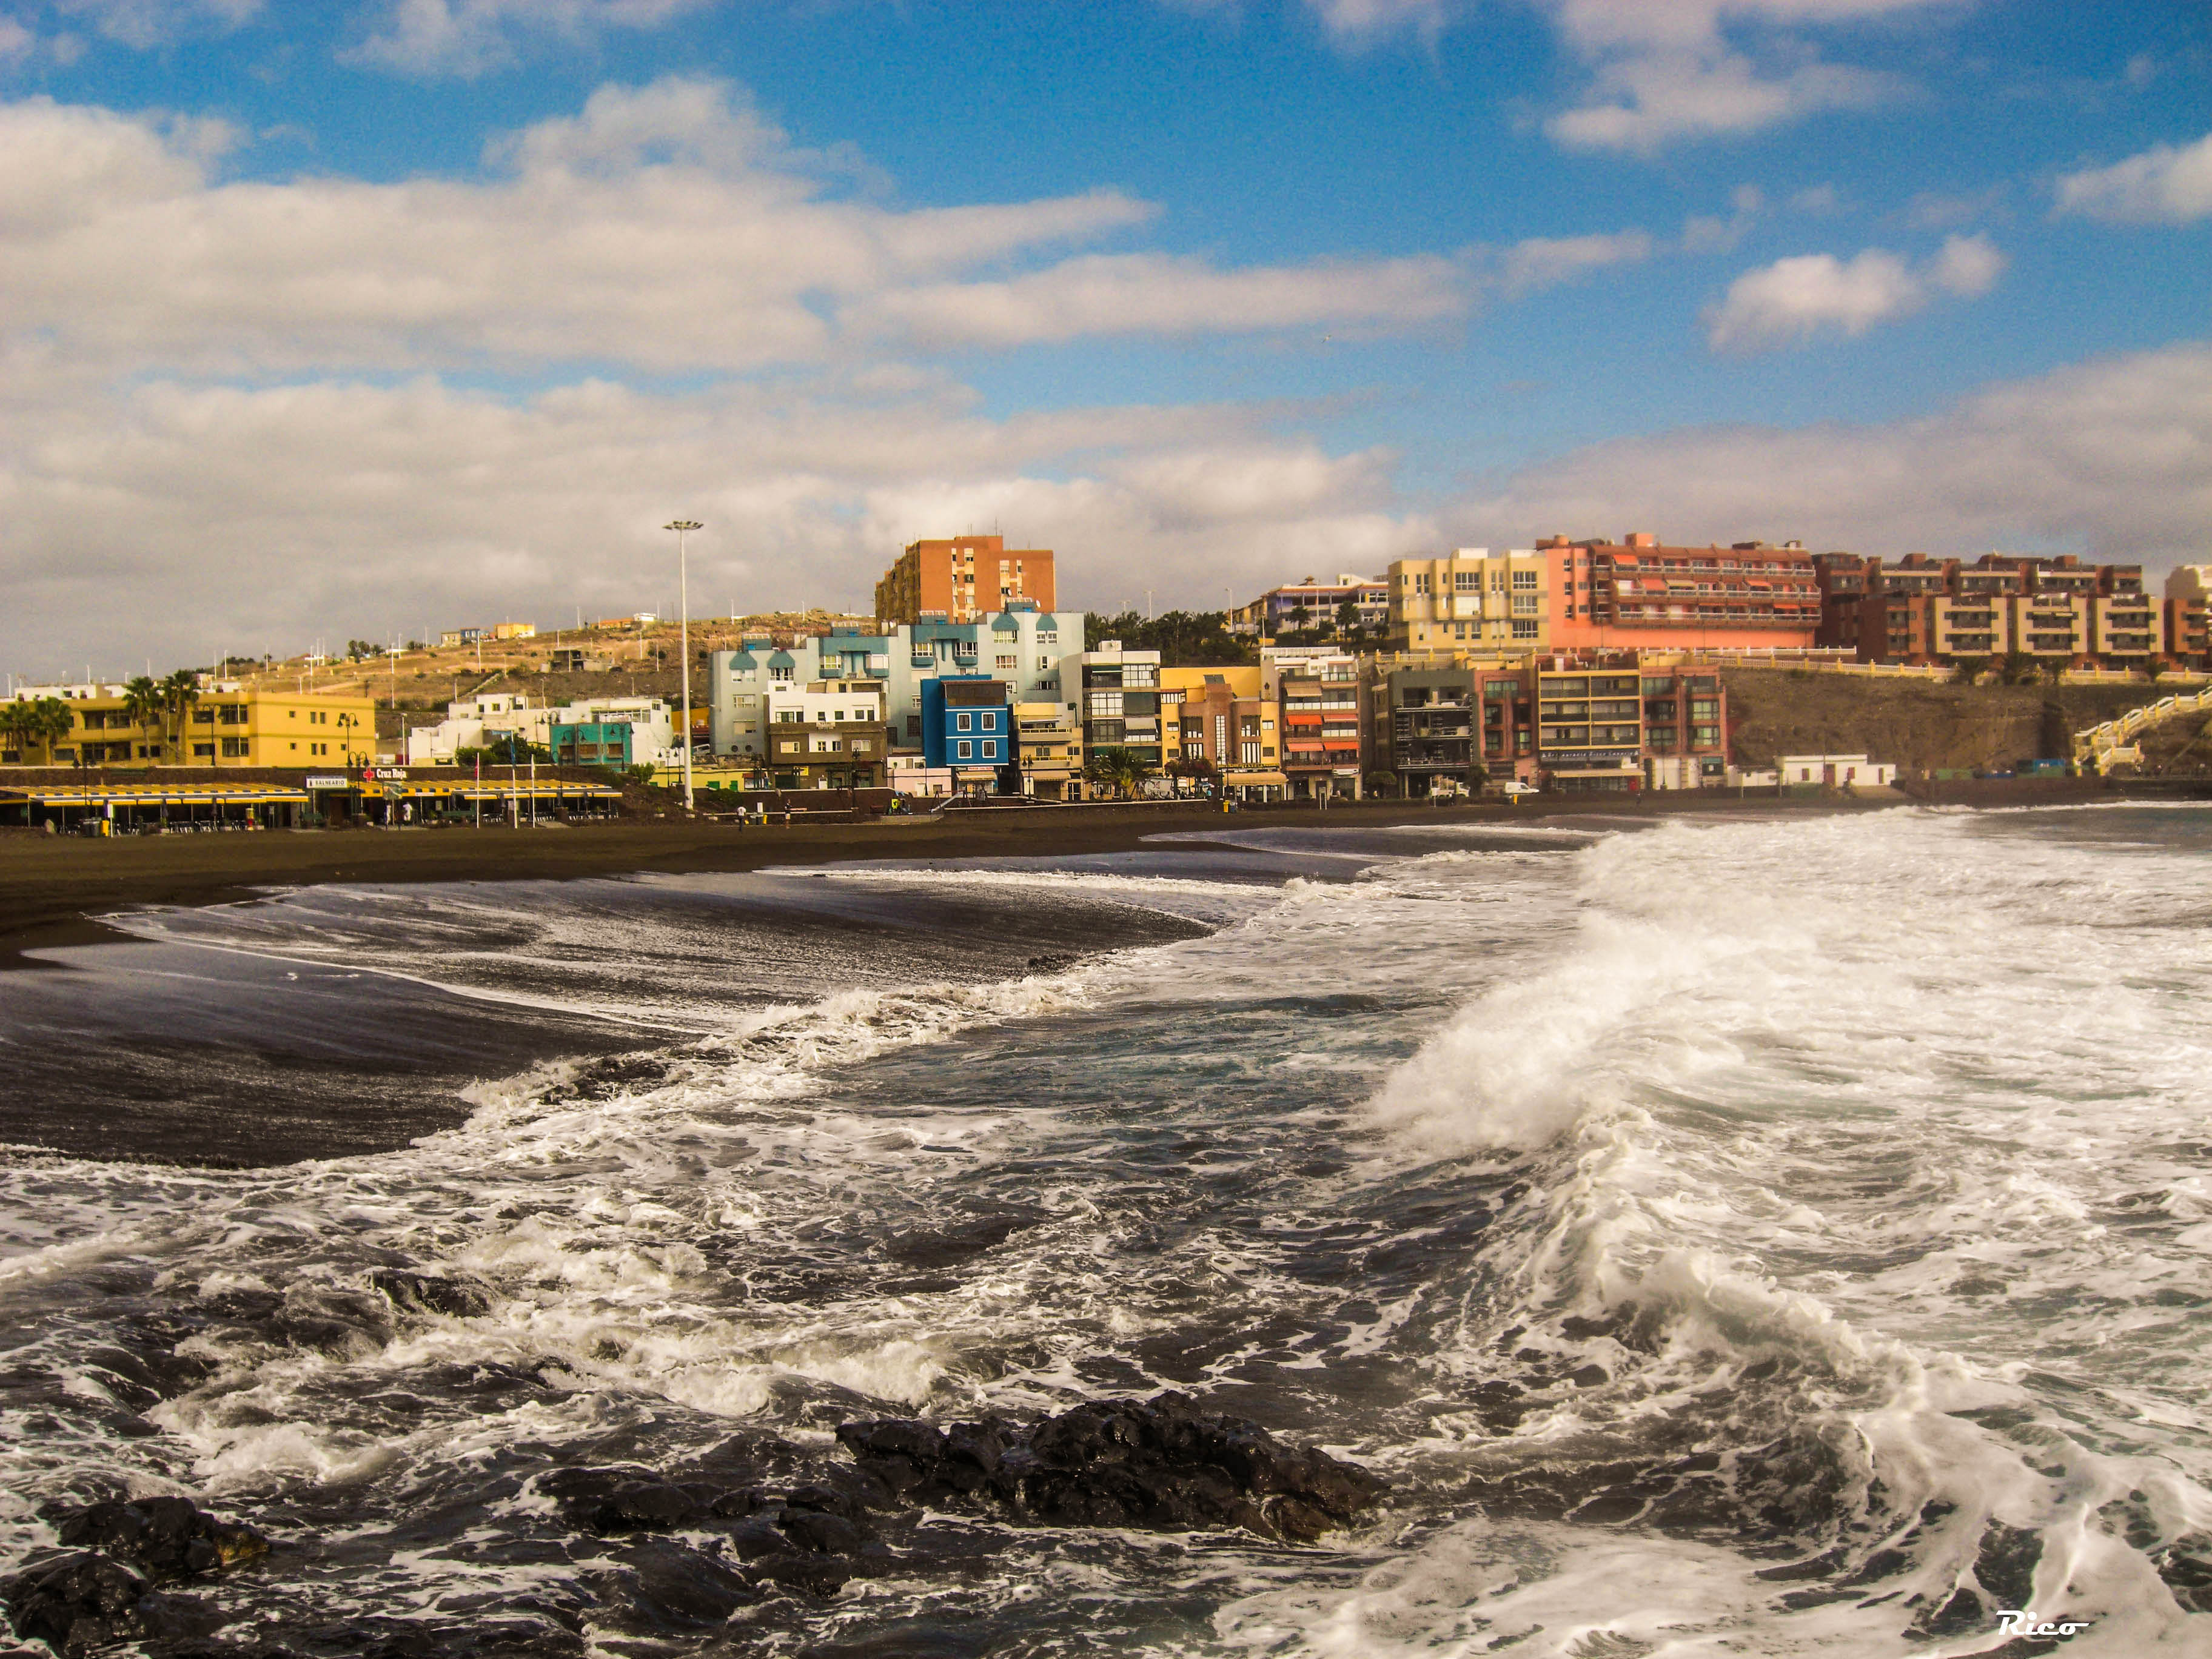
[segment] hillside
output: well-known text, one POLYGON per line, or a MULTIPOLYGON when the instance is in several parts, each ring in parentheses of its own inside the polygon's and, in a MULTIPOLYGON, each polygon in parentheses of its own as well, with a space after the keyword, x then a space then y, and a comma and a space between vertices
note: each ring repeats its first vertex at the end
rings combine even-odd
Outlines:
POLYGON ((1802 671, 1724 669, 1735 753, 1743 764, 1768 764, 1784 753, 1863 753, 1897 763, 1905 774, 1939 769, 2011 767, 2026 757, 2068 757, 2072 734, 2131 708, 2154 702, 2171 689, 2142 684, 2045 686, 1961 685, 1911 678, 1881 678, 1802 671))

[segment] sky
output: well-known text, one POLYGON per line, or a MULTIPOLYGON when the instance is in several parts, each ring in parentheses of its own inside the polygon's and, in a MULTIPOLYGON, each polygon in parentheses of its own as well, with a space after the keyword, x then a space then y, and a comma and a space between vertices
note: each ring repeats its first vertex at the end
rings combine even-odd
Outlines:
POLYGON ((873 580, 914 538, 978 532, 1055 550, 1065 608, 1214 608, 1305 574, 1375 574, 1396 556, 1646 529, 1673 543, 1790 539, 1872 555, 2063 552, 2166 567, 2212 559, 2212 6, 2191 0, 0 0, 0 670, 34 679, 126 673, 512 619, 550 627, 678 603, 673 517, 690 516, 693 611, 870 608, 873 580))

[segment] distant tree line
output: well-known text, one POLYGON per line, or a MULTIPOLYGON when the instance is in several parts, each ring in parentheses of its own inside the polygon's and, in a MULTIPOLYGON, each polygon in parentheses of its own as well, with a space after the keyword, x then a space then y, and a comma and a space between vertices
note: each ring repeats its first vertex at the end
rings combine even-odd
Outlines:
POLYGON ((1115 616, 1087 616, 1085 649, 1096 650, 1105 639, 1119 640, 1126 648, 1160 651, 1163 664, 1169 666, 1256 663, 1255 645, 1228 632, 1226 613, 1171 611, 1149 619, 1130 610, 1115 616))

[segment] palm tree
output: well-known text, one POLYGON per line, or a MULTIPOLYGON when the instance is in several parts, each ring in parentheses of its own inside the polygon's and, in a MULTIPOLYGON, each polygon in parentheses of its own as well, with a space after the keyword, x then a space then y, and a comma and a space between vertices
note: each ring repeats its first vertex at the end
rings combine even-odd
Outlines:
POLYGON ((2005 654, 2000 665, 2000 675, 2004 684, 2015 685, 2032 683, 2038 672, 2037 660, 2031 653, 2014 648, 2005 654))
POLYGON ((162 712, 163 696, 159 683, 148 674, 132 678, 125 686, 124 712, 134 726, 142 728, 156 724, 162 712))
POLYGON ((1954 668, 1954 679, 1958 684, 1970 687, 1990 668, 1990 663, 1985 659, 1968 658, 1958 660, 1954 668))
POLYGON ((1125 747, 1109 745, 1095 750, 1086 761, 1085 769, 1087 780, 1113 788, 1118 796, 1127 797, 1135 793, 1147 779, 1156 775, 1157 769, 1133 751, 1125 747))
POLYGON ((47 750, 46 764, 54 764, 54 751, 58 744, 68 738, 74 726, 73 714, 66 702, 58 698, 46 697, 25 706, 28 712, 22 732, 28 741, 41 744, 47 750))
POLYGON ((37 721, 33 704, 17 698, 0 706, 0 744, 14 750, 20 759, 29 746, 37 721))
POLYGON ((156 684, 172 738, 170 744, 177 760, 181 763, 186 758, 185 730, 190 714, 199 697, 198 677, 190 670, 178 669, 156 684))

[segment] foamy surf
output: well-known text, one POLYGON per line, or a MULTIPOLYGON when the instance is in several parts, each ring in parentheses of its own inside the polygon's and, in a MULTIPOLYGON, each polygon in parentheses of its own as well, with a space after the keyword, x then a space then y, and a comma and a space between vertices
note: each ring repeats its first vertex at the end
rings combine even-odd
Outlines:
POLYGON ((214 921, 227 948, 304 951, 336 971, 359 957, 583 1008, 634 1007, 684 1024, 480 1079, 456 1121, 400 1151, 259 1170, 167 1170, 38 1156, 0 1164, 8 1229, 0 1310, 27 1336, 0 1399, 0 1545, 15 1559, 52 1537, 40 1503, 108 1491, 182 1491, 317 1552, 312 1572, 227 1578, 225 1603, 285 1640, 319 1627, 426 1641, 499 1620, 520 1652, 799 1650, 839 1642, 954 1653, 1961 1655, 1999 1650, 2007 1609, 2078 1623, 2066 1653, 2187 1653, 2202 1645, 2212 1565, 2200 1282, 2212 1225, 2196 1078, 2208 965, 2180 919, 2206 909, 2197 822, 1900 813, 1547 838, 1435 828, 1388 851, 1322 830, 1301 873, 1269 886, 1131 868, 790 875, 743 892, 676 884, 423 901, 283 900, 214 921), (714 1602, 712 1534, 629 1542, 579 1535, 544 1483, 575 1463, 679 1468, 747 1434, 826 1455, 837 1423, 874 1415, 1023 1415, 1173 1387, 1368 1464, 1394 1483, 1379 1516, 1299 1548, 1246 1536, 1030 1529, 957 1514, 884 1519, 884 1564, 832 1600, 714 1602), (432 1307, 378 1289, 395 1272, 468 1287, 432 1307), (1126 949, 1075 960, 1054 936, 1127 925, 1126 949))

